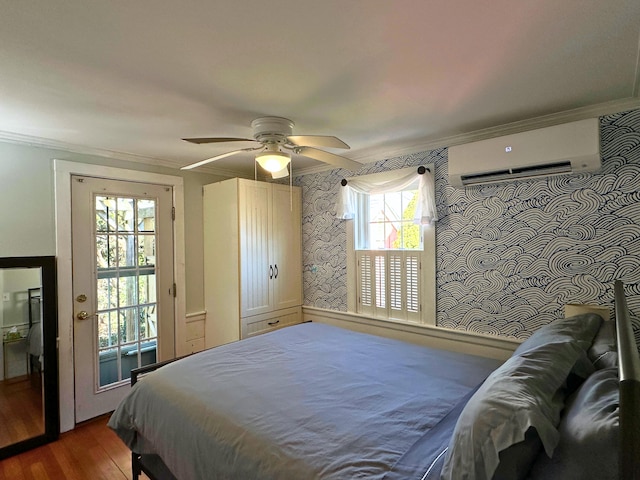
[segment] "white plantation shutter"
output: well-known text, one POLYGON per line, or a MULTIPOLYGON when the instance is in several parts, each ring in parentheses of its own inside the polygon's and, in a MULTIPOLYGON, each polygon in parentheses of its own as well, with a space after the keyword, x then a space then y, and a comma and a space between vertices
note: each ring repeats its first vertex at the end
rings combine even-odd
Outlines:
POLYGON ((357 276, 358 294, 358 312, 365 314, 373 315, 373 302, 372 277, 373 273, 372 264, 372 255, 368 254, 368 252, 358 251, 357 254, 357 260, 358 272, 357 276))
POLYGON ((420 280, 421 263, 419 253, 415 252, 404 252, 405 262, 404 276, 405 282, 405 302, 406 320, 411 321, 420 322, 421 318, 421 310, 420 293, 421 289, 420 280))
POLYGON ((386 258, 385 252, 376 252, 374 255, 374 264, 375 266, 374 271, 375 293, 375 303, 376 309, 386 309, 386 258))
POLYGON ((389 317, 394 318, 402 318, 403 304, 403 281, 402 267, 403 261, 402 256, 402 252, 394 252, 388 252, 389 262, 389 295, 390 301, 389 305, 390 311, 389 317))
POLYGON ((374 316, 416 322, 421 322, 420 289, 420 252, 414 251, 381 251, 357 250, 356 255, 358 296, 357 301, 358 313, 374 316))

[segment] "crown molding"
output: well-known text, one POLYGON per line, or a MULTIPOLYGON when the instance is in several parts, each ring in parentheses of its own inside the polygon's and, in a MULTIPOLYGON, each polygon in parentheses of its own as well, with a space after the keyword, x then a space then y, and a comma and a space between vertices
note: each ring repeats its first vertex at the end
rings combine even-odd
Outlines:
POLYGON ((617 113, 640 108, 640 98, 634 97, 627 98, 560 112, 495 126, 466 133, 420 141, 413 144, 391 149, 385 149, 383 155, 379 157, 379 152, 367 156, 365 151, 349 158, 363 163, 402 156, 486 139, 550 126, 575 121, 617 113))
POLYGON ((65 142, 39 137, 32 136, 10 132, 0 131, 0 141, 10 143, 57 150, 66 152, 103 157, 157 166, 162 166, 175 169, 178 168, 176 162, 168 159, 149 157, 141 155, 92 147, 65 142))
MULTIPOLYGON (((384 147, 380 146, 365 149, 349 157, 352 160, 365 164, 373 162, 471 142, 579 120, 607 115, 640 108, 640 56, 639 58, 636 73, 634 96, 626 98, 528 119, 455 135, 419 140, 409 145, 384 147)), ((176 169, 183 165, 171 159, 151 157, 105 149, 91 147, 4 131, 0 131, 0 141, 4 142, 58 150, 67 152, 108 158, 176 169)), ((199 172, 227 177, 245 177, 247 173, 239 170, 218 168, 213 166, 199 167, 199 172)), ((335 169, 335 167, 326 164, 294 170, 294 176, 309 175, 335 169)))
MULTIPOLYGON (((412 144, 399 147, 368 149, 348 158, 364 164, 373 162, 432 150, 521 132, 579 120, 623 112, 640 108, 640 97, 630 97, 624 99, 593 105, 505 124, 456 135, 440 137, 416 142, 412 144)), ((294 175, 305 175, 318 173, 334 169, 331 165, 321 165, 298 170, 294 175)))
MULTIPOLYGON (((50 149, 71 153, 107 158, 111 159, 155 166, 161 166, 175 170, 180 168, 183 164, 174 160, 155 157, 151 157, 123 152, 80 145, 44 138, 3 131, 0 131, 0 141, 19 145, 50 149)), ((211 174, 230 178, 242 176, 243 172, 230 169, 224 169, 211 166, 200 167, 199 172, 211 174)))

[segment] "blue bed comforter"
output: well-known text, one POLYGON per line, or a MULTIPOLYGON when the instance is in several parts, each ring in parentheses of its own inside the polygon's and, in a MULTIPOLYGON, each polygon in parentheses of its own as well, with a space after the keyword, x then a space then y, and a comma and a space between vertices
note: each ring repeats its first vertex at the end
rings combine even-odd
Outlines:
POLYGON ((111 417, 109 425, 132 450, 138 453, 157 453, 179 480, 202 479, 375 479, 398 480, 433 478, 460 409, 468 395, 500 362, 495 360, 433 349, 316 323, 308 323, 287 328, 202 352, 165 366, 138 382, 111 417))

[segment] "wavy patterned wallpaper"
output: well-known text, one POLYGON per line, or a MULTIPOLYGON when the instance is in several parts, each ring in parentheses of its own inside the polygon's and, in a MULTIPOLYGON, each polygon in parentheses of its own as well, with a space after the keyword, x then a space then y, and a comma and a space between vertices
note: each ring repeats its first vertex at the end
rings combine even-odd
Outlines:
MULTIPOLYGON (((585 303, 612 304, 614 279, 625 281, 629 307, 637 323, 640 311, 640 110, 601 117, 601 136, 602 170, 596 174, 583 174, 460 189, 449 186, 447 178, 447 149, 440 149, 374 163, 363 167, 357 175, 428 163, 436 164, 436 198, 440 220, 437 225, 437 325, 445 327, 526 339, 538 327, 564 315, 564 303, 585 303)), ((346 311, 346 243, 345 222, 334 217, 333 208, 341 177, 355 175, 342 169, 296 178, 296 184, 303 187, 304 304, 324 308, 346 311)))

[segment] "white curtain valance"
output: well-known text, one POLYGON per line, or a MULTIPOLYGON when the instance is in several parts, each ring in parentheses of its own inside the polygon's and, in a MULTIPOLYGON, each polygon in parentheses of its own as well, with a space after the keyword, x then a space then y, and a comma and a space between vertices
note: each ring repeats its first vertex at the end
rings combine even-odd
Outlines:
POLYGON ((433 173, 427 169, 422 175, 413 168, 407 171, 407 169, 385 172, 384 175, 378 174, 349 178, 345 186, 341 186, 336 205, 336 216, 341 219, 353 219, 357 209, 356 194, 384 194, 404 190, 419 180, 418 193, 418 202, 414 216, 414 222, 418 224, 427 225, 437 221, 437 214, 435 204, 435 193, 433 173))

